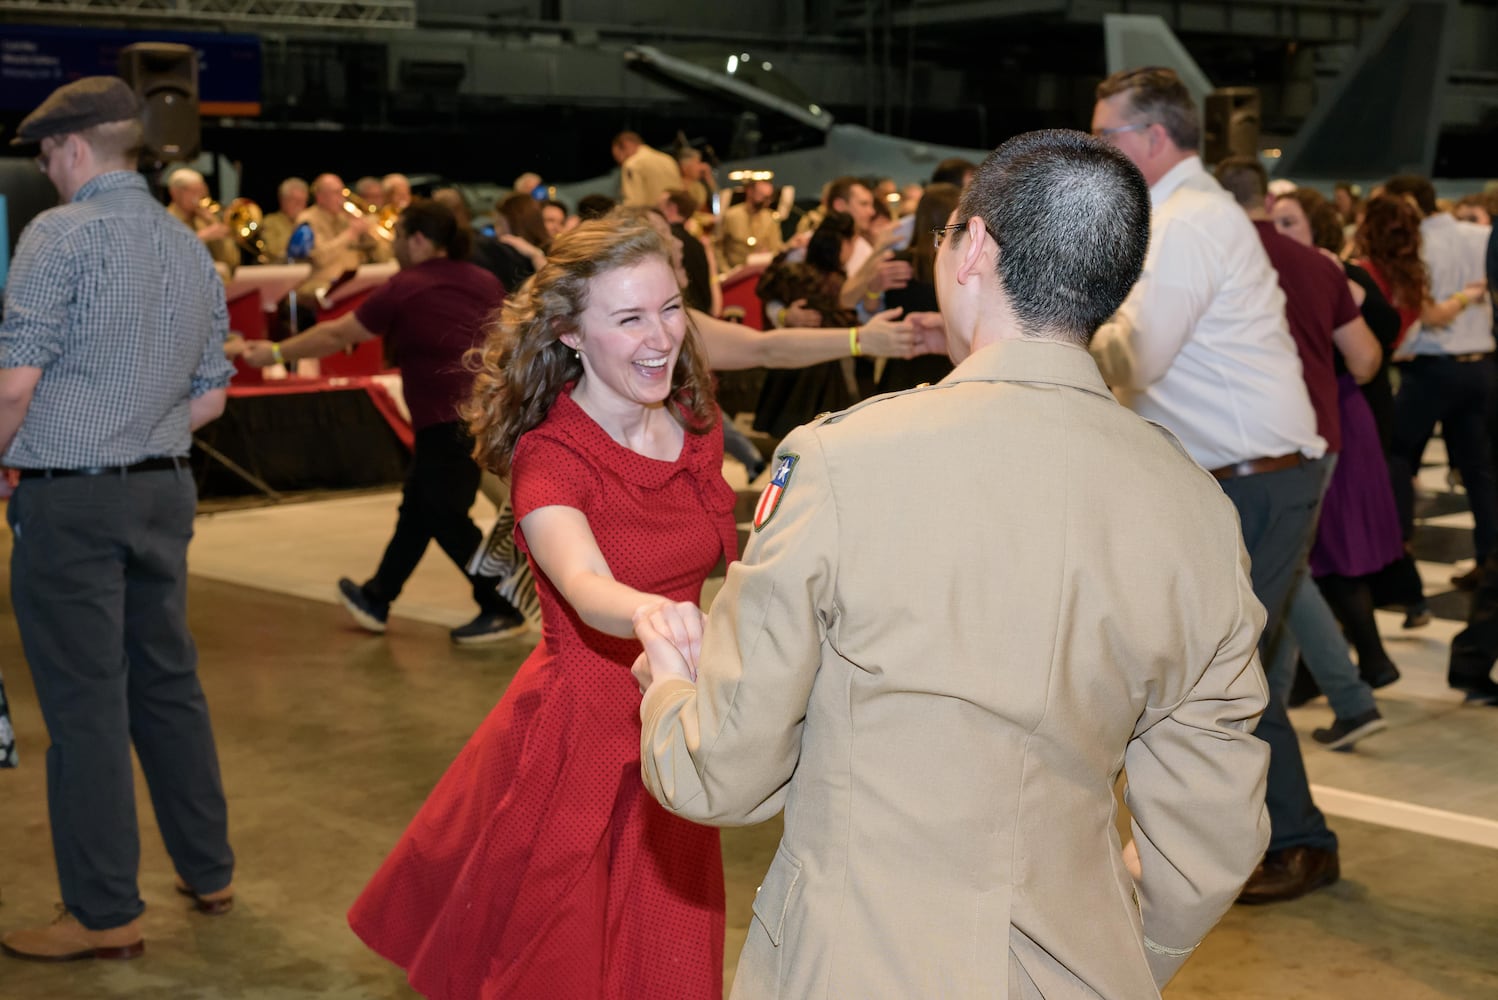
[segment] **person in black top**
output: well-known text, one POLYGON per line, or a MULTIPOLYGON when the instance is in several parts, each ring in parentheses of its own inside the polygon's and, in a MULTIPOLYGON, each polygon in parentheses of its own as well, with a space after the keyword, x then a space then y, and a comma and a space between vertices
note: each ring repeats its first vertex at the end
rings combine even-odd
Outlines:
MULTIPOLYGON (((886 308, 903 308, 907 314, 913 312, 939 311, 933 273, 936 250, 932 230, 945 225, 961 195, 961 189, 949 183, 934 183, 926 187, 916 210, 910 246, 896 255, 895 259, 907 261, 912 265, 912 277, 905 287, 888 289, 883 295, 886 308)), ((878 383, 878 392, 887 393, 939 381, 953 369, 952 361, 944 354, 927 354, 908 359, 891 359, 886 361, 878 383)))
MULTIPOLYGON (((761 302, 804 302, 806 308, 820 313, 822 328, 855 328, 859 320, 854 310, 842 307, 838 297, 846 276, 845 268, 856 234, 854 218, 846 212, 829 212, 817 227, 807 245, 804 260, 792 261, 787 250, 775 258, 760 277, 755 293, 761 302)), ((855 373, 855 357, 805 367, 795 371, 772 371, 767 374, 756 410, 754 429, 778 438, 822 413, 841 410, 857 402, 861 395, 855 373)))
POLYGON ((682 243, 683 264, 688 280, 684 293, 688 306, 715 315, 719 312, 713 306, 712 266, 704 243, 686 227, 686 221, 692 218, 698 208, 696 201, 688 192, 679 189, 666 191, 662 196, 660 209, 670 226, 672 234, 682 243))

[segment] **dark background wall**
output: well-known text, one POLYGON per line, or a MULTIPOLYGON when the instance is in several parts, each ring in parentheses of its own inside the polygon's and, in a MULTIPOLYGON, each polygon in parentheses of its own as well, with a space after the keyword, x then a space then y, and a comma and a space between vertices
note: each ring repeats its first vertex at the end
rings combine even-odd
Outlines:
MULTIPOLYGON (((100 0, 100 13, 84 23, 145 30, 161 26, 256 33, 262 40, 262 114, 256 119, 205 120, 205 147, 243 165, 245 192, 266 204, 280 177, 334 170, 347 179, 394 170, 505 184, 526 169, 563 182, 612 170, 607 140, 625 126, 664 146, 680 133, 725 155, 746 156, 804 145, 815 138, 807 129, 773 115, 746 117, 741 108, 698 94, 690 96, 626 67, 624 50, 637 42, 712 64, 745 52, 841 120, 914 139, 985 148, 1020 130, 1047 126, 1087 127, 1095 84, 1105 73, 1102 15, 1125 10, 1163 15, 1215 85, 1255 85, 1263 91, 1265 134, 1288 137, 1305 119, 1387 4, 1354 0, 1136 3, 980 0, 769 0, 763 3, 689 4, 666 0, 422 0, 408 9, 409 27, 372 26, 352 1, 339 21, 236 19, 221 0, 213 12, 168 22, 126 17, 100 0)), ((1498 141, 1498 3, 1456 4, 1451 80, 1438 113, 1443 122, 1435 173, 1450 176, 1489 175, 1498 141)), ((37 16, 0 10, 0 21, 37 16)), ((15 125, 18 112, 0 116, 0 125, 15 125)))

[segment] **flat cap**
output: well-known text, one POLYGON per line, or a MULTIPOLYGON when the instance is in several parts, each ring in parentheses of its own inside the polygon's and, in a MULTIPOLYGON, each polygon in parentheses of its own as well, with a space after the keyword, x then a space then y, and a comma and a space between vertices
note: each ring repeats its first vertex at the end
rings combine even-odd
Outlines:
POLYGON ((10 144, 17 145, 36 143, 47 137, 78 132, 101 124, 135 118, 140 114, 139 101, 130 87, 117 76, 91 76, 81 78, 54 91, 29 115, 23 120, 10 144))

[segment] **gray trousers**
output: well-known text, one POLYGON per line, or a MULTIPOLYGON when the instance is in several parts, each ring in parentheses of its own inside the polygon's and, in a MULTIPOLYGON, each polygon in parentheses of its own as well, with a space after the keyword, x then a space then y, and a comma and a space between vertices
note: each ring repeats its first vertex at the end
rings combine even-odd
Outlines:
POLYGON ((182 878, 199 893, 215 892, 231 883, 234 859, 227 840, 227 814, 207 705, 196 673, 197 655, 186 621, 186 553, 193 529, 197 494, 186 469, 22 480, 7 513, 13 531, 12 594, 23 645, 51 741, 46 757, 50 822, 63 903, 85 928, 102 930, 128 923, 145 909, 138 891, 139 841, 130 750, 133 743, 148 785, 165 846, 182 878))
MULTIPOLYGON (((1238 510, 1245 547, 1251 559, 1251 582, 1255 594, 1266 609, 1267 621, 1258 649, 1266 671, 1273 662, 1294 588, 1305 571, 1329 464, 1322 458, 1294 468, 1221 481, 1222 488, 1238 510)), ((1270 697, 1254 735, 1270 746, 1266 802, 1271 821, 1270 852, 1301 845, 1334 851, 1338 843, 1311 797, 1298 739, 1289 721, 1285 703, 1272 678, 1269 682, 1270 697)))

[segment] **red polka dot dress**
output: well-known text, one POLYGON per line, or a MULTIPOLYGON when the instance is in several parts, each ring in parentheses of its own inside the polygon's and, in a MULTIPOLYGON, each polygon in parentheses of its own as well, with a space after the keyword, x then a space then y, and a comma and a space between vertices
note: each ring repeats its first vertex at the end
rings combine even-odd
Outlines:
MULTIPOLYGON (((351 927, 371 948, 407 970, 411 985, 430 998, 546 998, 550 1000, 718 1000, 722 995, 724 892, 718 832, 671 816, 644 791, 640 776, 639 690, 629 671, 640 649, 638 642, 607 636, 585 625, 533 562, 543 613, 542 640, 440 782, 349 913, 351 927)), ((616 579, 645 592, 693 602, 719 556, 735 557, 734 494, 721 477, 722 431, 686 436, 682 453, 674 463, 642 457, 614 441, 563 392, 542 424, 521 438, 513 461, 512 490, 517 525, 532 509, 559 504, 582 510, 616 579)))

